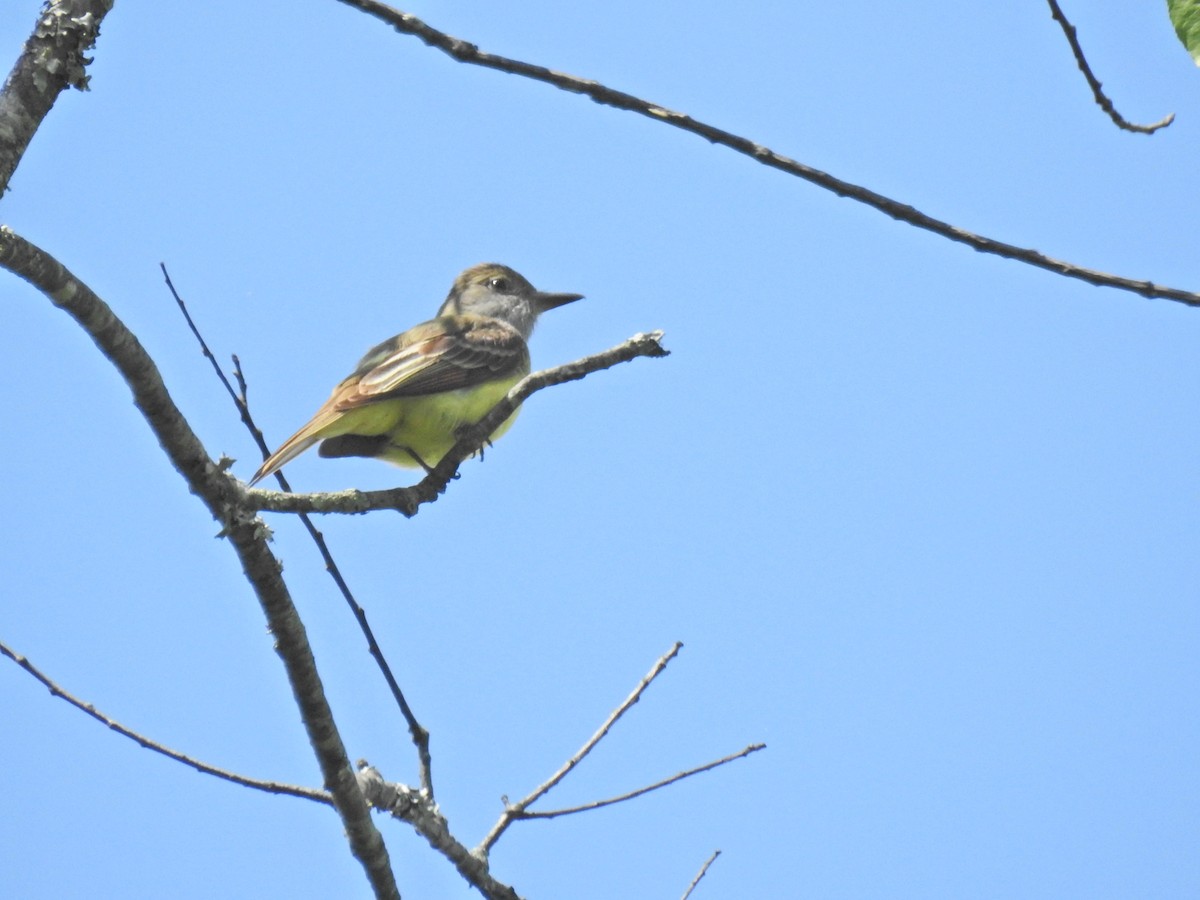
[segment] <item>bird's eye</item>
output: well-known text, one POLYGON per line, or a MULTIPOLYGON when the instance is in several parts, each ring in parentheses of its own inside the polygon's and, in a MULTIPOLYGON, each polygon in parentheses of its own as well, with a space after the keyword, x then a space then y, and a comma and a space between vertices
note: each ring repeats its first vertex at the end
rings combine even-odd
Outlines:
POLYGON ((501 276, 491 278, 488 282, 489 287, 498 291, 508 291, 510 287, 509 279, 501 276))

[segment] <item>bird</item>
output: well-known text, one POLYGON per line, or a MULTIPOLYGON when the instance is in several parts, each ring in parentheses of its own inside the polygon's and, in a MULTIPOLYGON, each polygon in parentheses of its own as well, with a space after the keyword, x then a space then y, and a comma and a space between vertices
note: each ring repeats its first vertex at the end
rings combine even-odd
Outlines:
MULTIPOLYGON (((432 470, 455 444, 462 429, 479 421, 530 369, 528 342, 539 314, 583 298, 582 294, 541 292, 515 270, 497 263, 483 263, 465 269, 455 280, 436 317, 372 347, 349 376, 340 382, 310 420, 264 461, 248 483, 252 487, 318 442, 320 457, 375 457, 403 467, 432 470)), ((493 440, 506 432, 516 418, 516 411, 490 435, 493 440)))

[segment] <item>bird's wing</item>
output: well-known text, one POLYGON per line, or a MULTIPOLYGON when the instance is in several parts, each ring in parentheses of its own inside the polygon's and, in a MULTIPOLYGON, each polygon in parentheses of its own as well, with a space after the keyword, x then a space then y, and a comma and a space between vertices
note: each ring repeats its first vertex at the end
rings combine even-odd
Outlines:
POLYGON ((506 322, 484 317, 464 315, 435 319, 417 326, 373 348, 362 359, 354 373, 341 382, 311 420, 266 460, 250 481, 251 485, 277 470, 321 439, 332 436, 331 426, 347 412, 387 400, 467 388, 529 368, 528 348, 520 333, 506 322))
POLYGON ((361 361, 358 370, 339 386, 347 389, 338 400, 338 409, 348 409, 390 398, 423 395, 467 388, 510 375, 528 366, 529 358, 526 343, 517 330, 502 320, 467 315, 434 319, 376 347, 361 361))

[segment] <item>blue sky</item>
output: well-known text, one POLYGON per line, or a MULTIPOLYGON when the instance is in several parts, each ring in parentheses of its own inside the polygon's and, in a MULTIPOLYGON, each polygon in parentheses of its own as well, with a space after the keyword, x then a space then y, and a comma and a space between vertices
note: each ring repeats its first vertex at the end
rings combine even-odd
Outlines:
MULTIPOLYGON (((539 84, 459 64, 334 1, 253 5, 214 0, 193 11, 122 2, 103 24, 89 93, 64 95, 38 133, 0 206, 0 220, 58 257, 112 305, 145 344, 210 453, 232 455, 243 478, 258 465, 255 450, 176 312, 157 268, 164 261, 215 351, 241 355, 257 420, 276 444, 303 423, 367 347, 432 315, 458 271, 485 259, 511 264, 541 288, 588 296, 545 317, 531 343, 535 367, 564 362, 657 327, 672 351, 536 395, 508 436, 411 522, 393 513, 320 522, 432 742, 438 799, 454 830, 473 846, 502 809, 555 771, 676 639, 685 650, 609 738, 544 804, 544 809, 611 796, 763 740, 766 752, 625 805, 548 822, 517 823, 492 853, 493 872, 528 897, 678 897, 711 851, 724 851, 695 897, 1194 897, 1200 890, 1200 636, 1199 311, 1069 280, 948 243, 688 135, 539 84)), ((1160 6, 1068 7, 1100 78, 1127 119, 1179 118, 1152 138, 1119 132, 1096 107, 1044 5, 742 4, 530 3, 508 10, 481 1, 408 8, 434 25, 491 51, 589 77, 690 114, 968 229, 1094 268, 1195 290, 1200 79, 1160 6)), ((319 776, 258 608, 210 517, 170 468, 113 370, 73 323, 11 275, 1 279, 0 375, 9 401, 1 448, 8 500, 0 638, 107 714, 186 753, 251 776, 318 786, 319 776)), ((0 868, 12 897, 366 897, 367 886, 329 809, 234 787, 148 753, 71 709, 10 664, 0 666, 3 792, 0 868)), ((269 519, 349 753, 410 784, 417 769, 404 729, 345 609, 295 521, 269 519)), ((379 820, 405 897, 473 897, 460 877, 404 826, 379 820)), ((287 467, 298 490, 410 484, 410 472, 310 455, 287 467)), ((15 60, 40 4, 21 0, 0 12, 0 56, 15 60)))

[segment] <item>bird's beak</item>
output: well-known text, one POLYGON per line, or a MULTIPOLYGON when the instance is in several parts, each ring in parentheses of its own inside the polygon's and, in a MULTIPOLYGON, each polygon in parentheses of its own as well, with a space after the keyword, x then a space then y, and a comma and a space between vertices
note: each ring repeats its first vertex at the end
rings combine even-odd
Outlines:
POLYGON ((549 293, 537 291, 533 296, 533 304, 537 312, 541 313, 584 298, 583 295, 570 293, 549 293))

